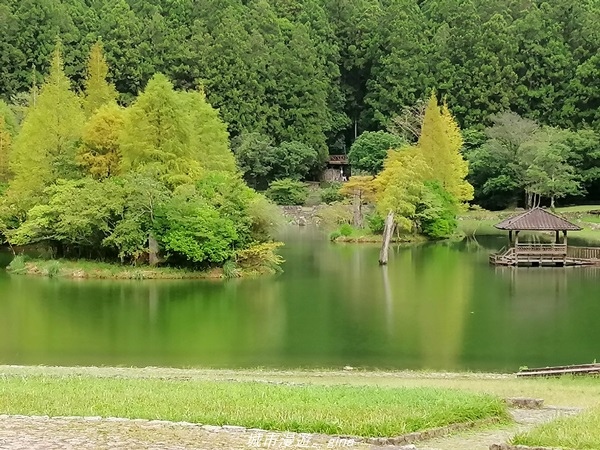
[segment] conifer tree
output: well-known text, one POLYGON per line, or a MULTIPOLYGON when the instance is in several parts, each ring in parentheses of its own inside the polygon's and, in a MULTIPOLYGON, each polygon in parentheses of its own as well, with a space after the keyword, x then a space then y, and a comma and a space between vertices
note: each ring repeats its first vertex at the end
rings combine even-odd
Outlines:
POLYGON ((89 120, 86 124, 83 131, 82 141, 77 158, 78 164, 87 169, 94 178, 101 179, 118 174, 121 159, 120 148, 120 134, 123 128, 125 111, 114 103, 110 103, 101 107, 96 112, 89 120))
POLYGON ((229 136, 226 125, 219 116, 219 112, 210 105, 206 99, 204 92, 200 90, 180 93, 184 109, 191 123, 190 135, 191 155, 199 164, 203 170, 218 170, 232 172, 237 172, 235 158, 229 146, 229 136))
POLYGON ((149 171, 154 175, 172 186, 193 181, 202 172, 199 164, 193 159, 191 141, 190 119, 185 113, 185 106, 180 96, 174 91, 172 83, 162 74, 156 74, 149 82, 146 88, 129 109, 126 115, 121 141, 122 161, 122 171, 139 170, 149 171))
POLYGON ((9 178, 9 169, 8 164, 12 140, 11 136, 9 132, 7 124, 4 116, 0 115, 0 185, 7 183, 9 178))
POLYGON ((20 131, 15 140, 10 160, 10 168, 14 175, 9 191, 18 196, 19 207, 26 209, 35 196, 41 194, 45 186, 60 178, 72 178, 78 174, 75 158, 77 142, 80 138, 85 119, 79 98, 71 89, 70 82, 64 73, 60 42, 58 42, 52 57, 50 73, 42 86, 35 106, 30 107, 20 131))
POLYGON ((468 164, 460 153, 463 143, 461 132, 454 118, 445 103, 440 110, 435 92, 431 96, 425 111, 421 135, 418 142, 418 146, 423 153, 424 158, 431 170, 431 181, 438 181, 442 187, 460 202, 470 201, 473 197, 473 188, 465 179, 468 173, 468 164))
POLYGON ((108 66, 103 51, 102 44, 98 42, 91 47, 88 61, 83 104, 84 110, 87 116, 91 117, 100 107, 117 99, 117 92, 114 86, 107 81, 108 71, 108 66))
POLYGON ((384 169, 374 181, 376 196, 377 209, 383 216, 393 213, 395 222, 403 229, 410 230, 413 224, 412 219, 416 211, 416 207, 421 197, 424 187, 424 181, 431 176, 431 171, 419 147, 408 147, 397 151, 389 151, 384 164, 384 169))

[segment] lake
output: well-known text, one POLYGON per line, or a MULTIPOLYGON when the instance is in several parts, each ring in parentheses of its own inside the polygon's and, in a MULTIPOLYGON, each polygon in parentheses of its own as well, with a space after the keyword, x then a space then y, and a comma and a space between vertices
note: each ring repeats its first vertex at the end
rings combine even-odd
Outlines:
MULTIPOLYGON (((389 267, 378 267, 378 245, 331 244, 321 233, 309 228, 293 228, 284 233, 284 274, 259 279, 219 281, 144 281, 64 280, 14 276, 0 270, 0 364, 14 364, 209 367, 338 368, 348 365, 367 368, 496 371, 516 371, 521 366, 540 366, 591 362, 600 356, 600 268, 509 268, 489 267, 487 260, 489 253, 505 244, 505 237, 392 248, 389 267)), ((0 254, 2 268, 10 261, 10 254, 0 254)))

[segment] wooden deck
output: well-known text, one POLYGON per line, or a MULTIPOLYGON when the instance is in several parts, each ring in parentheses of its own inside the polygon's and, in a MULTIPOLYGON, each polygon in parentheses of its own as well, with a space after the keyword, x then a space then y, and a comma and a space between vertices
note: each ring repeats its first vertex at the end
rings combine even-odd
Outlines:
POLYGON ((515 246, 503 249, 499 252, 492 254, 489 259, 490 264, 505 266, 530 266, 534 267, 547 266, 555 267, 600 265, 600 247, 569 247, 565 244, 531 244, 516 244, 515 246))
POLYGON ((588 364, 564 366, 546 367, 542 368, 522 369, 517 373, 517 377, 547 377, 569 375, 600 375, 600 364, 593 363, 595 364, 588 364))

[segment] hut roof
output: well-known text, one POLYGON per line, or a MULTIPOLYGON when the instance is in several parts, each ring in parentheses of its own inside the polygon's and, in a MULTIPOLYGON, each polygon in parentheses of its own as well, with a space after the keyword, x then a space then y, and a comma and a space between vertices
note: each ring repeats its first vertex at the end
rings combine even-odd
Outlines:
POLYGON ((544 231, 578 231, 583 229, 579 226, 568 221, 557 215, 538 207, 524 212, 509 218, 495 225, 496 228, 503 230, 521 230, 544 231))

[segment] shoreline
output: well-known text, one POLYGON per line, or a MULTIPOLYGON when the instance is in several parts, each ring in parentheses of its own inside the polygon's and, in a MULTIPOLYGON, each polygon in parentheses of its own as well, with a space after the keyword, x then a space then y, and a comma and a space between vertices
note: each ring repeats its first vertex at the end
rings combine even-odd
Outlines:
MULTIPOLYGON (((8 274, 20 276, 27 276, 68 279, 111 280, 176 280, 180 279, 199 280, 221 280, 228 279, 223 268, 217 267, 205 270, 194 270, 166 267, 134 266, 126 266, 114 263, 110 263, 87 260, 70 260, 62 259, 56 260, 28 259, 16 267, 9 264, 5 269, 8 274)), ((237 269, 235 278, 251 278, 256 276, 269 274, 269 270, 251 270, 237 269)))

